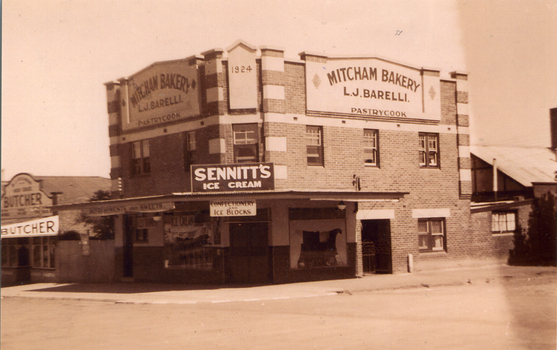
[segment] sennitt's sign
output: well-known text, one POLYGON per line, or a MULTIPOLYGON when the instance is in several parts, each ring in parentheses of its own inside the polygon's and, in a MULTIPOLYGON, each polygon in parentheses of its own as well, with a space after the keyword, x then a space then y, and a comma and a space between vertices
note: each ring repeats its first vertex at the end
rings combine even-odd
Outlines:
POLYGON ((272 163, 242 163, 240 164, 214 165, 191 165, 191 172, 192 192, 219 192, 242 191, 263 191, 274 190, 274 168, 272 163))
POLYGON ((419 119, 440 120, 440 83, 438 71, 426 71, 376 58, 346 59, 329 58, 324 62, 306 61, 306 75, 307 109, 311 111, 349 115, 364 117, 406 118, 419 119))
POLYGON ((47 236, 53 236, 58 234, 59 228, 59 216, 52 216, 50 217, 42 218, 29 221, 1 226, 1 238, 11 238, 47 236))
POLYGON ((256 216, 256 200, 244 200, 242 201, 210 201, 210 217, 224 217, 247 216, 256 216))
POLYGON ((196 65, 190 65, 188 59, 156 63, 125 80, 125 85, 123 90, 122 109, 122 126, 124 130, 142 127, 153 126, 178 120, 200 114, 200 102, 198 71, 196 65))
POLYGON ((170 210, 174 210, 175 206, 173 202, 154 202, 152 203, 128 204, 106 204, 96 205, 92 207, 83 209, 82 213, 87 216, 105 216, 122 214, 129 213, 153 213, 162 212, 170 210))
POLYGON ((53 201, 46 193, 41 190, 41 184, 30 175, 25 173, 21 173, 13 177, 11 180, 3 189, 1 205, 1 214, 3 219, 14 218, 24 218, 37 217, 51 215, 51 210, 48 208, 53 205, 53 201))

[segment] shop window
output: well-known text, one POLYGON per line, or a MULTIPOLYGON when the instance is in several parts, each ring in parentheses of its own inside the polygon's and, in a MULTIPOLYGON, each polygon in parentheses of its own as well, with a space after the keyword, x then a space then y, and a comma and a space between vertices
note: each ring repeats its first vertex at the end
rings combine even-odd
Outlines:
POLYGON ((188 171, 190 170, 190 167, 193 163, 193 153, 196 149, 196 132, 194 131, 190 131, 185 134, 185 145, 184 149, 185 165, 185 170, 188 171))
POLYGON ((378 130, 364 129, 364 162, 366 166, 375 166, 375 167, 379 166, 379 159, 378 130))
POLYGON ((439 168, 439 134, 423 133, 419 133, 419 161, 420 167, 425 168, 439 168))
POLYGON ((11 238, 9 239, 2 239, 1 244, 2 263, 2 267, 23 267, 30 265, 29 253, 30 255, 29 247, 30 247, 28 238, 11 238))
POLYGON ((439 251, 444 251, 446 246, 445 241, 445 226, 444 219, 418 219, 418 228, 419 246, 420 252, 439 251))
POLYGON ((150 151, 149 140, 144 140, 140 141, 134 142, 132 144, 131 171, 132 176, 150 173, 150 151))
MULTIPOLYGON (((200 218, 194 214, 178 214, 165 216, 164 228, 165 232, 164 261, 165 268, 177 268, 188 269, 209 270, 213 268, 213 253, 216 235, 214 227, 219 227, 212 221, 217 219, 207 219, 210 221, 200 222, 196 222, 195 218, 200 218)), ((220 241, 220 234, 218 234, 220 241)))
POLYGON ((31 254, 31 266, 34 268, 55 268, 55 250, 54 237, 32 237, 31 254))
POLYGON ((256 162, 259 162, 258 147, 258 124, 238 124, 233 126, 234 157, 235 163, 256 162))
POLYGON ((516 212, 512 211, 506 212, 492 212, 492 233, 496 234, 507 233, 513 233, 516 229, 516 212))
POLYGON ((301 208, 296 209, 290 209, 290 244, 291 268, 296 269, 320 268, 344 266, 347 266, 347 245, 345 223, 343 212, 335 208, 301 208))
POLYGON ((314 166, 324 166, 323 152, 322 131, 322 127, 318 126, 306 126, 306 135, 307 157, 307 165, 314 166))

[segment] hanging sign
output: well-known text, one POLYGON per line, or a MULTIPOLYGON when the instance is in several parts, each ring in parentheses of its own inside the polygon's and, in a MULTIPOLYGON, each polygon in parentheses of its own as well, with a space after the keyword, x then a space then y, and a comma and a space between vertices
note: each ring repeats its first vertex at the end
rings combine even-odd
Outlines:
POLYGON ((191 165, 192 187, 192 192, 219 192, 242 191, 263 191, 274 190, 274 170, 273 163, 242 163, 238 164, 216 165, 191 165))
POLYGON ((57 235, 59 230, 59 216, 53 216, 49 217, 29 221, 1 226, 1 238, 11 238, 49 236, 57 235))
POLYGON ((83 214, 87 216, 102 216, 115 215, 129 213, 154 213, 167 211, 172 210, 175 208, 174 202, 154 202, 152 203, 130 204, 104 204, 88 208, 83 209, 83 214))
POLYGON ((243 200, 241 201, 210 201, 210 217, 223 217, 246 216, 256 216, 256 200, 243 200))

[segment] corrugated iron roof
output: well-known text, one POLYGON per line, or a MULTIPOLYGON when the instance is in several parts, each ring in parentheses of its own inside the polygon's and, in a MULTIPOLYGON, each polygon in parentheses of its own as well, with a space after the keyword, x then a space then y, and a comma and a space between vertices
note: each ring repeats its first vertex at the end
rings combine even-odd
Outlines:
POLYGON ((58 204, 79 203, 88 202, 95 192, 99 190, 107 191, 111 189, 111 183, 110 179, 96 176, 36 176, 32 175, 35 180, 42 181, 42 190, 50 196, 53 192, 61 192, 62 194, 58 196, 58 204))
POLYGON ((555 182, 555 178, 557 170, 556 154, 550 149, 542 147, 497 146, 483 145, 475 145, 470 147, 471 153, 492 166, 495 157, 497 167, 500 171, 512 178, 524 186, 531 187, 533 182, 555 182))

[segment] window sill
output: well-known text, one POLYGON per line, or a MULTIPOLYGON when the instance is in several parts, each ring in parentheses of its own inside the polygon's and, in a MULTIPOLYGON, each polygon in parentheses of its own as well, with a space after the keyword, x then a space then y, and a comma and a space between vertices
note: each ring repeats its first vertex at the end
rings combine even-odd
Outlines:
POLYGON ((421 250, 420 249, 419 254, 436 255, 445 255, 448 253, 444 250, 421 250))
POLYGON ((500 232, 502 233, 496 232, 492 232, 492 236, 496 237, 513 236, 514 236, 515 233, 513 232, 500 232))

